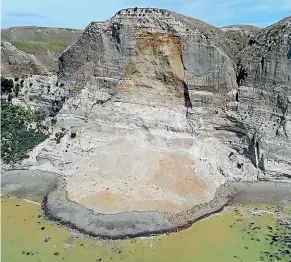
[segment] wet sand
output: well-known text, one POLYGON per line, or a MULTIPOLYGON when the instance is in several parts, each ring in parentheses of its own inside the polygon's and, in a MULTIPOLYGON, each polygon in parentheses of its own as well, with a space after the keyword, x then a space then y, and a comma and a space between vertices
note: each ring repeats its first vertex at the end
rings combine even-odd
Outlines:
POLYGON ((9 171, 2 171, 1 176, 1 195, 3 196, 11 194, 15 196, 28 195, 44 195, 50 191, 54 190, 57 186, 60 179, 62 179, 61 176, 55 173, 39 171, 40 170, 13 170, 9 171))
POLYGON ((236 196, 232 199, 234 203, 250 204, 255 204, 257 203, 262 204, 285 205, 291 205, 291 179, 290 181, 274 182, 276 181, 270 182, 254 182, 236 183, 232 185, 236 192, 236 196))

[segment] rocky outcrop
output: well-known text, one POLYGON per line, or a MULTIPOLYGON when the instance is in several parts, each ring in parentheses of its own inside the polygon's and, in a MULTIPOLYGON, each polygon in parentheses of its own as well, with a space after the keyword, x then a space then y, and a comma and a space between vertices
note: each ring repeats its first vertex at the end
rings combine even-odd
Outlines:
MULTIPOLYGON (((1 29, 1 39, 4 41, 9 42, 17 48, 22 51, 30 55, 34 55, 39 62, 49 71, 52 72, 52 71, 57 72, 58 68, 58 59, 60 55, 68 46, 76 41, 82 32, 82 30, 61 28, 39 27, 27 26, 29 27, 14 27, 6 29, 1 29)), ((7 71, 2 72, 2 74, 7 75, 16 75, 20 73, 11 69, 7 71)), ((1 56, 2 60, 5 61, 5 57, 1 56)))
MULTIPOLYGON (((30 75, 20 76, 15 78, 7 77, 7 79, 11 79, 13 81, 15 90, 10 94, 13 97, 12 102, 14 105, 18 105, 22 107, 29 108, 35 108, 40 109, 52 115, 54 111, 52 106, 59 101, 63 100, 61 89, 58 85, 57 79, 56 75, 48 73, 45 75, 30 75)), ((6 99, 8 93, 2 93, 2 99, 6 99)))
POLYGON ((291 35, 290 31, 291 25, 291 17, 288 17, 262 30, 255 36, 251 38, 248 44, 240 54, 241 60, 239 70, 244 72, 245 79, 242 77, 240 85, 244 84, 245 85, 263 88, 281 85, 291 85, 290 70, 291 72, 291 57, 290 52, 291 35))
POLYGON ((10 75, 17 74, 15 75, 37 74, 47 74, 48 70, 35 58, 35 56, 28 54, 18 49, 10 43, 9 42, 1 41, 1 73, 4 75, 10 75))
POLYGON ((174 12, 170 13, 179 21, 184 24, 188 27, 193 30, 197 30, 218 47, 222 50, 235 62, 238 58, 238 52, 239 50, 237 45, 233 39, 227 38, 226 39, 225 34, 223 30, 199 20, 194 18, 185 16, 174 12))
MULTIPOLYGON (((143 76, 145 75, 162 85, 167 85, 171 78, 175 78, 179 82, 180 90, 177 90, 177 94, 184 92, 182 82, 190 88, 213 90, 224 93, 235 87, 235 76, 233 64, 222 48, 209 38, 205 32, 193 26, 189 26, 180 19, 176 19, 176 15, 166 10, 152 9, 127 9, 121 11, 108 21, 101 23, 91 23, 85 30, 81 38, 64 52, 60 58, 59 76, 62 81, 66 81, 80 85, 98 83, 98 87, 107 89, 120 84, 125 81, 131 81, 132 74, 143 76), (173 73, 172 77, 166 72, 155 72, 156 64, 165 71, 173 73), (136 68, 136 63, 141 64, 146 61, 147 65, 141 65, 146 68, 136 68), (174 65, 176 72, 171 72, 174 65), (178 69, 180 75, 175 75, 178 69), (152 57, 151 61, 146 58, 152 57), (172 54, 176 56, 172 58, 172 54)), ((154 87, 155 83, 147 83, 147 88, 154 87)), ((146 85, 141 83, 139 85, 144 87, 146 85)), ((154 91, 157 88, 150 88, 154 91)))
POLYGON ((291 45, 291 17, 287 17, 279 22, 264 29, 255 36, 251 38, 248 45, 242 50, 240 55, 241 59, 237 71, 238 89, 236 94, 237 106, 235 114, 230 116, 231 121, 237 121, 235 125, 241 129, 248 130, 246 138, 249 150, 245 149, 255 166, 259 168, 269 177, 290 177, 291 171, 291 149, 290 145, 291 129, 290 115, 291 89, 291 60, 289 56, 291 45))

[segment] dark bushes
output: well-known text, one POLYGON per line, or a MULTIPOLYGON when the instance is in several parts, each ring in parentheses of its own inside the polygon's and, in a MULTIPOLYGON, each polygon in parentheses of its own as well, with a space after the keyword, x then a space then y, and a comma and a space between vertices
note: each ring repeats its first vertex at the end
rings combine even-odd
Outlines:
POLYGON ((14 83, 12 79, 8 79, 4 77, 1 77, 1 92, 4 93, 11 93, 14 87, 14 83))
POLYGON ((76 138, 76 132, 72 131, 71 134, 71 138, 73 138, 71 139, 76 138))
POLYGON ((18 106, 15 106, 8 102, 2 100, 1 105, 1 157, 5 163, 14 163, 28 157, 28 152, 36 146, 47 138, 47 136, 44 132, 46 128, 41 124, 46 115, 41 111, 34 111, 28 110, 18 106))

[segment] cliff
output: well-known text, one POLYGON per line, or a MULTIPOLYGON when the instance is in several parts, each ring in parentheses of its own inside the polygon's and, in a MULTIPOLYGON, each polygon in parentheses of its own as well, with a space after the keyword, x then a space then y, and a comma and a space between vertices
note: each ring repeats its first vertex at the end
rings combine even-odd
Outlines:
MULTIPOLYGON (((29 158, 20 163, 21 167, 54 171, 66 175, 66 189, 69 199, 101 213, 116 213, 126 211, 143 211, 176 212, 184 211, 195 205, 206 202, 213 198, 217 187, 227 181, 253 181, 259 179, 289 179, 291 174, 290 119, 290 17, 255 34, 240 53, 238 44, 227 38, 223 31, 204 22, 165 10, 146 8, 122 9, 106 22, 92 22, 77 40, 60 55, 58 81, 47 94, 36 85, 29 103, 39 104, 50 114, 52 122, 51 131, 52 135, 32 151, 29 158), (41 103, 41 97, 46 97, 45 103, 41 103)), ((21 91, 13 103, 23 104, 29 92, 29 85, 25 83, 26 91, 21 91)), ((28 81, 38 82, 37 77, 28 81)))
POLYGON ((250 38, 248 45, 240 52, 240 62, 237 70, 238 84, 239 86, 237 95, 239 119, 240 127, 243 122, 246 129, 251 130, 252 136, 251 144, 256 146, 255 154, 257 155, 253 161, 265 174, 270 175, 290 177, 291 172, 290 165, 290 157, 291 153, 290 142, 291 129, 290 118, 290 109, 291 81, 290 77, 291 67, 291 17, 288 17, 262 30, 256 35, 250 38))

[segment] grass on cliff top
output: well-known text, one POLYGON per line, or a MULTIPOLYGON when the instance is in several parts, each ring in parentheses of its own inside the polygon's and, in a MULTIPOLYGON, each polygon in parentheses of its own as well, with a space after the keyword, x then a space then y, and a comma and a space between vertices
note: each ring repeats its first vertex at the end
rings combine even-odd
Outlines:
POLYGON ((228 38, 234 41, 236 41, 242 45, 247 45, 247 44, 249 41, 249 37, 246 35, 240 35, 230 31, 228 31, 227 33, 226 31, 226 36, 227 34, 228 38))
POLYGON ((12 42, 12 44, 19 49, 27 53, 34 54, 43 53, 41 52, 46 52, 47 50, 48 49, 54 52, 62 52, 68 45, 66 42, 62 41, 58 41, 50 43, 41 42, 35 41, 16 41, 12 42))
POLYGON ((34 111, 17 106, 13 105, 9 102, 1 101, 1 157, 5 163, 14 163, 28 157, 28 152, 36 146, 47 138, 45 131, 46 128, 41 124, 45 117, 44 113, 38 109, 34 111))

